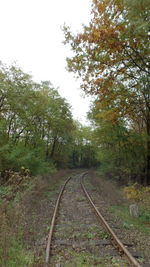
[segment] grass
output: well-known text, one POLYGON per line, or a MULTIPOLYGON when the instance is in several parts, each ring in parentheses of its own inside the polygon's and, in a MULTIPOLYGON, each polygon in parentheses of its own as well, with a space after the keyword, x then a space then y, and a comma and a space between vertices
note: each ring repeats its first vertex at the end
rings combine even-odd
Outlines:
POLYGON ((101 231, 99 235, 100 237, 100 239, 105 240, 108 238, 108 234, 104 231, 101 231))
POLYGON ((75 199, 79 202, 85 201, 85 197, 83 196, 79 196, 75 199))
MULTIPOLYGON (((5 212, 1 210, 0 215, 0 266, 5 267, 24 267, 29 266, 33 263, 34 257, 33 253, 25 248, 24 243, 23 245, 22 231, 21 227, 18 227, 18 231, 16 236, 16 229, 15 229, 11 226, 12 222, 13 224, 12 217, 8 217, 8 216, 5 212)), ((16 216, 13 212, 13 216, 15 217, 16 216)), ((2 209, 2 204, 1 207, 2 209)))
MULTIPOLYGON (((8 249, 7 253, 7 257, 0 257, 1 258, 0 260, 1 266, 6 267, 18 267, 16 266, 23 267, 29 266, 33 263, 34 259, 34 255, 31 252, 27 251, 26 250, 21 242, 14 239, 12 239, 10 243, 10 247, 8 249)), ((2 256, 2 249, 0 249, 0 256, 2 256)))
POLYGON ((142 210, 141 211, 140 216, 136 218, 131 216, 129 213, 129 209, 128 206, 112 206, 111 209, 117 216, 121 218, 124 223, 124 227, 129 229, 133 227, 134 227, 138 230, 147 234, 150 235, 150 213, 148 211, 142 210))
POLYGON ((90 239, 95 239, 97 237, 101 239, 102 240, 106 240, 108 238, 108 234, 104 231, 99 231, 99 229, 91 229, 93 228, 89 229, 89 231, 87 231, 84 235, 85 238, 90 239))
POLYGON ((12 190, 12 187, 10 186, 0 186, 0 199, 6 196, 7 195, 9 195, 12 190))

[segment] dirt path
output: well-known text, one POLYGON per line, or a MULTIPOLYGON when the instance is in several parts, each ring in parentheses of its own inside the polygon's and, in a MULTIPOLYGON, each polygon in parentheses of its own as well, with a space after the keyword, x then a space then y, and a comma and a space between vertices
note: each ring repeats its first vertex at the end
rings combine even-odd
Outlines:
POLYGON ((52 254, 50 266, 74 267, 75 266, 84 266, 88 267, 93 266, 117 266, 124 267, 129 265, 123 261, 120 256, 118 256, 117 252, 112 246, 107 238, 108 237, 104 229, 98 224, 97 220, 90 207, 85 197, 80 185, 80 175, 76 175, 68 184, 64 193, 60 207, 60 212, 58 218, 54 236, 54 241, 53 245, 52 254))

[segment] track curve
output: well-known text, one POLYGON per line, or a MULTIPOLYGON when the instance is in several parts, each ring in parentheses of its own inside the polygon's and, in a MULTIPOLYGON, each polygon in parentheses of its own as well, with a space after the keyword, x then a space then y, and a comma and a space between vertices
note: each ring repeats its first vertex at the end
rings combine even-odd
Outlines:
MULTIPOLYGON (((141 267, 141 266, 126 248, 122 243, 117 236, 113 231, 99 211, 94 204, 91 198, 84 185, 83 180, 85 176, 88 173, 83 173, 77 176, 80 176, 80 184, 86 198, 90 204, 90 205, 94 211, 99 221, 103 226, 108 234, 110 238, 112 244, 115 248, 116 249, 117 248, 119 256, 120 255, 125 255, 129 262, 130 262, 130 266, 132 266, 141 267)), ((51 225, 49 233, 48 238, 46 249, 46 253, 45 266, 49 266, 50 256, 51 255, 52 241, 53 234, 56 222, 56 218, 58 213, 58 211, 62 196, 66 186, 71 179, 73 177, 69 177, 66 181, 61 190, 57 199, 53 215, 51 222, 51 225)))
POLYGON ((119 239, 111 228, 106 221, 93 202, 83 183, 83 180, 85 176, 87 173, 84 173, 81 179, 81 186, 85 194, 85 195, 91 206, 94 210, 96 215, 101 223, 103 224, 110 237, 112 243, 119 251, 119 252, 124 254, 129 260, 132 265, 133 266, 137 267, 141 267, 141 266, 131 254, 126 248, 123 244, 119 239))
POLYGON ((49 232, 47 244, 46 251, 46 258, 45 263, 46 261, 46 266, 48 265, 50 257, 50 251, 52 242, 52 238, 55 225, 56 218, 58 210, 62 195, 68 182, 70 181, 71 177, 69 177, 65 182, 63 186, 60 191, 59 195, 56 202, 54 211, 51 223, 50 231, 49 232))

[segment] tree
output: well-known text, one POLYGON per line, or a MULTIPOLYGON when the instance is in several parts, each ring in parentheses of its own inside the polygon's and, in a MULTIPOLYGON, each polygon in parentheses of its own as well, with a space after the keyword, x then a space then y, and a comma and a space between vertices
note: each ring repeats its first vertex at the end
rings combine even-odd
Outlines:
POLYGON ((97 150, 94 142, 93 141, 93 130, 88 126, 83 126, 77 121, 75 121, 75 130, 73 134, 72 144, 70 156, 70 167, 80 167, 87 168, 96 167, 98 164, 97 154, 97 150))
POLYGON ((150 70, 150 49, 149 45, 150 31, 149 33, 150 26, 149 22, 150 12, 150 4, 149 0, 142 1, 136 0, 132 1, 126 0, 92 0, 92 17, 88 26, 84 26, 83 32, 76 35, 73 35, 68 27, 64 26, 65 39, 65 43, 69 43, 74 53, 72 57, 67 59, 69 71, 75 72, 78 76, 82 78, 82 87, 86 94, 93 94, 97 96, 96 106, 98 110, 102 110, 101 115, 113 123, 121 119, 128 122, 128 127, 132 128, 133 125, 137 125, 143 124, 143 129, 147 135, 146 148, 147 154, 145 164, 145 175, 146 183, 150 183, 150 82, 149 78, 150 70))
POLYGON ((97 157, 101 164, 100 169, 101 173, 111 177, 124 180, 125 177, 127 181, 134 181, 143 182, 145 162, 146 146, 144 146, 146 139, 145 135, 138 132, 134 131, 134 129, 129 129, 124 121, 119 120, 112 123, 112 120, 105 119, 105 115, 103 118, 103 112, 97 109, 97 108, 94 104, 92 109, 89 113, 89 117, 94 125, 95 129, 93 133, 93 138, 97 147, 97 157))
POLYGON ((18 67, 14 65, 8 67, 1 63, 0 68, 0 75, 1 79, 0 88, 0 165, 0 170, 3 174, 8 169, 19 170, 23 166, 30 169, 33 174, 49 171, 53 164, 57 165, 58 167, 63 165, 67 166, 68 163, 69 153, 66 148, 70 146, 70 141, 72 138, 72 133, 74 130, 74 125, 71 112, 70 111, 70 107, 64 98, 62 98, 52 84, 48 81, 37 83, 33 81, 31 76, 25 73, 18 67))

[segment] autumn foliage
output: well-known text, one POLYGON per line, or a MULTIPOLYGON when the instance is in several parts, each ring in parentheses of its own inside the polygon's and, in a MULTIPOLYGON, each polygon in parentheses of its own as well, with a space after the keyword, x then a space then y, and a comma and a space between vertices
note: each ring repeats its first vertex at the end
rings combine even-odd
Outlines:
MULTIPOLYGON (((83 27, 83 31, 77 35, 72 34, 69 27, 64 26, 65 39, 65 43, 69 43, 74 53, 72 57, 67 58, 68 70, 77 74, 77 76, 82 78, 82 82, 81 86, 86 94, 96 95, 96 96, 90 116, 98 128, 103 128, 105 124, 123 126, 126 133, 136 136, 135 141, 141 138, 143 150, 143 156, 140 173, 143 181, 150 183, 150 82, 149 78, 150 70, 150 48, 149 44, 150 36, 149 28, 150 4, 148 0, 143 1, 135 0, 131 1, 127 0, 93 0, 91 10, 91 19, 89 25, 83 27)), ((138 175, 139 171, 137 166, 138 171, 131 174, 138 175)), ((137 146, 133 142, 132 147, 137 146)), ((102 143, 101 148, 105 147, 102 143)), ((120 142, 118 139, 118 147, 120 142)), ((108 135, 106 127, 106 134, 108 135)))

